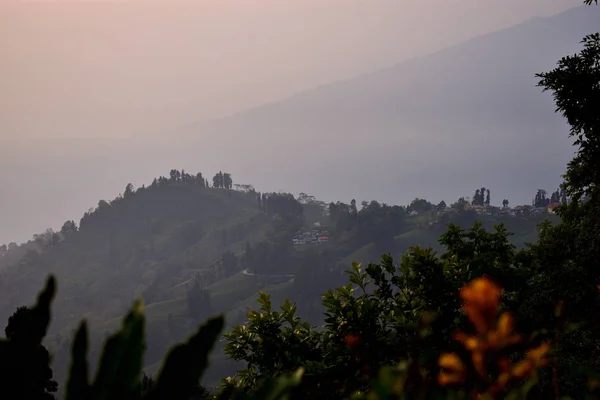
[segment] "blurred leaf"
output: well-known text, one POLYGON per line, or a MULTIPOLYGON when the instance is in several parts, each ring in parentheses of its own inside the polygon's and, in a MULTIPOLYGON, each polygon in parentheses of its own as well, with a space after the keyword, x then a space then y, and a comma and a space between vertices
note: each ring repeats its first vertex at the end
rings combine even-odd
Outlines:
POLYGON ((67 383, 66 400, 76 400, 89 398, 88 363, 87 359, 88 343, 87 323, 84 320, 80 325, 76 333, 71 352, 71 363, 69 375, 67 383))

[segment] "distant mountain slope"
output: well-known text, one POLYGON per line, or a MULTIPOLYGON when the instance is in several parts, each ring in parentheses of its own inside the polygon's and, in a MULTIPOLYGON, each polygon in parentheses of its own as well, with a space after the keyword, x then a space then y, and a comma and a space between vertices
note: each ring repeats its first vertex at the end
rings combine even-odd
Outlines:
MULTIPOLYGON (((507 197, 515 202, 529 202, 528 193, 532 187, 553 187, 558 183, 565 164, 572 154, 565 125, 559 116, 553 114, 554 108, 551 98, 536 87, 535 73, 550 70, 561 56, 579 51, 581 37, 600 29, 600 7, 578 7, 552 17, 535 19, 503 31, 482 36, 455 47, 384 70, 296 95, 286 100, 250 110, 227 119, 185 128, 168 134, 179 139, 175 151, 191 161, 198 151, 208 145, 218 151, 203 156, 207 164, 235 153, 235 158, 227 160, 227 168, 244 181, 246 170, 263 179, 252 181, 262 187, 291 190, 291 185, 316 193, 321 197, 351 199, 365 193, 391 203, 408 202, 415 194, 433 200, 446 196, 469 195, 472 186, 482 184, 492 189, 492 201, 507 197)), ((410 38, 390 38, 390 40, 410 40, 410 38)))
POLYGON ((225 248, 236 243, 235 238, 226 236, 230 230, 242 235, 260 231, 262 222, 254 197, 238 192, 186 184, 173 184, 160 187, 141 189, 130 195, 108 202, 101 201, 97 209, 82 219, 79 231, 69 235, 60 243, 48 246, 40 253, 33 251, 11 267, 6 267, 2 276, 2 295, 0 299, 0 320, 6 320, 16 307, 31 302, 49 272, 56 275, 61 286, 54 304, 53 328, 63 329, 89 313, 92 322, 121 315, 135 297, 144 296, 147 303, 162 301, 161 293, 169 288, 194 277, 197 272, 207 269, 220 259, 225 248))

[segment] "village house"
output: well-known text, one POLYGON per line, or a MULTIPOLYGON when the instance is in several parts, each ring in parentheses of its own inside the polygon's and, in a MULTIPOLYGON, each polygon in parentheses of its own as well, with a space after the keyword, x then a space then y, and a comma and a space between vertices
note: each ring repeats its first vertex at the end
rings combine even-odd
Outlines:
POLYGON ((555 214, 556 210, 556 208, 561 204, 557 202, 553 202, 549 204, 547 208, 547 211, 552 214, 555 214))
POLYGON ((292 240, 293 245, 320 244, 329 242, 330 238, 330 234, 328 230, 322 230, 314 229, 306 231, 298 231, 292 240))

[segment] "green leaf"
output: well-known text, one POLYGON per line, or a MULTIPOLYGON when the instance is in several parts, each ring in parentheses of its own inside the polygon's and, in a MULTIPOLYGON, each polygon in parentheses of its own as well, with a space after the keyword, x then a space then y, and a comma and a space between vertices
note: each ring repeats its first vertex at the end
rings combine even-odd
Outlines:
POLYGON ((121 330, 109 338, 104 347, 100 363, 93 386, 93 392, 96 400, 116 400, 129 398, 135 392, 139 385, 142 366, 142 357, 145 349, 144 328, 145 321, 142 302, 138 300, 124 319, 121 330))
POLYGON ((47 332, 51 317, 51 304, 54 298, 56 291, 56 281, 53 275, 51 275, 47 278, 45 286, 38 296, 36 304, 32 309, 32 326, 29 327, 28 337, 32 339, 36 343, 41 343, 47 332))
POLYGON ((251 398, 254 400, 283 400, 288 399, 291 390, 299 384, 305 370, 301 368, 294 372, 294 373, 283 376, 276 379, 269 379, 261 385, 255 394, 251 398))
POLYGON ((171 349, 162 367, 156 384, 148 399, 154 400, 187 400, 199 383, 205 370, 208 365, 208 356, 220 334, 224 325, 224 320, 223 316, 219 316, 210 319, 205 323, 199 327, 198 331, 186 343, 180 344, 171 349))
POLYGON ((76 333, 71 353, 71 363, 69 376, 67 384, 66 396, 65 400, 74 400, 85 399, 89 397, 88 364, 87 358, 88 344, 88 340, 87 325, 85 321, 82 321, 76 333))

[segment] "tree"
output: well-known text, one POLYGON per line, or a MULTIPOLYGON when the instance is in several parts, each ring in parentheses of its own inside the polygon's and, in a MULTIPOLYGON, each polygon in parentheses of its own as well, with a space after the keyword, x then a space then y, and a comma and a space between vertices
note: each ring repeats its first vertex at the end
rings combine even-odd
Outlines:
POLYGON ((176 170, 177 169, 172 169, 170 172, 170 181, 175 183, 176 182, 180 182, 181 180, 181 175, 180 171, 176 170))
POLYGON ((200 186, 205 186, 205 181, 201 172, 198 172, 196 176, 196 178, 195 183, 200 186))
POLYGON ((350 213, 351 217, 356 218, 358 214, 358 212, 355 199, 352 199, 350 205, 350 213))
POLYGON ((457 201, 451 205, 451 209, 452 208, 459 211, 463 211, 465 210, 468 203, 468 202, 464 197, 460 197, 457 201))
POLYGON ((571 128, 569 136, 575 138, 574 145, 578 148, 575 157, 569 163, 564 178, 563 188, 568 196, 577 202, 584 194, 593 195, 600 180, 600 116, 598 112, 600 106, 600 32, 587 36, 582 40, 583 48, 580 53, 562 58, 555 69, 548 72, 537 74, 540 79, 538 86, 542 87, 544 91, 551 91, 557 107, 556 111, 561 113, 565 117, 571 128))
POLYGON ((432 210, 434 206, 426 200, 425 199, 415 198, 407 208, 411 211, 415 211, 419 213, 426 212, 432 210))
POLYGON ((66 221, 63 225, 60 232, 65 238, 69 237, 73 234, 77 232, 78 228, 74 221, 70 220, 72 221, 66 221))
POLYGON ((132 184, 130 183, 129 182, 126 186, 124 193, 124 197, 129 197, 134 194, 134 189, 132 184))
POLYGON ((560 202, 564 204, 567 204, 568 200, 566 193, 562 188, 560 191, 560 202))
POLYGON ((477 189, 473 197, 472 202, 473 205, 479 205, 480 203, 480 198, 481 196, 480 191, 481 190, 477 189))
POLYGON ((488 188, 486 191, 486 195, 485 204, 486 206, 490 206, 491 199, 490 198, 490 191, 488 188))
POLYGON ((227 173, 223 173, 222 178, 222 187, 227 189, 231 189, 233 186, 233 182, 231 176, 231 174, 227 173))
POLYGON ((509 234, 503 226, 498 226, 494 232, 488 232, 478 224, 469 229, 462 229, 452 224, 439 241, 447 249, 440 257, 431 249, 411 248, 397 265, 389 255, 383 255, 380 263, 370 265, 365 269, 355 263, 349 271, 349 284, 327 292, 321 297, 325 316, 325 324, 319 331, 296 316, 296 306, 289 301, 284 303, 280 311, 273 310, 269 295, 261 292, 258 299, 261 310, 250 312, 244 325, 236 326, 226 337, 225 353, 233 359, 246 362, 248 367, 238 373, 236 380, 243 389, 252 393, 260 379, 303 366, 306 370, 306 379, 300 382, 298 398, 336 399, 345 398, 357 390, 366 390, 370 379, 375 378, 383 365, 394 365, 408 357, 427 360, 422 367, 430 371, 437 370, 435 354, 447 346, 454 331, 464 319, 460 309, 460 301, 455 294, 468 280, 484 274, 506 284, 505 290, 509 298, 522 289, 524 282, 520 277, 519 265, 514 247, 508 241, 509 234), (409 327, 420 323, 425 316, 433 322, 432 329, 419 348, 415 347, 416 332, 409 327), (434 311, 437 315, 434 322, 426 310, 434 311))
POLYGON ((9 318, 5 331, 7 342, 0 343, 0 380, 4 393, 10 393, 12 399, 33 400, 47 400, 54 399, 53 393, 57 391, 59 385, 53 379, 53 372, 50 366, 51 359, 48 350, 40 343, 45 332, 45 328, 41 325, 44 321, 39 318, 44 311, 37 308, 31 309, 24 306, 18 308, 14 314, 9 318))
MULTIPOLYGON (((563 204, 556 210, 562 221, 554 226, 547 222, 540 226, 540 236, 538 242, 530 246, 527 256, 531 259, 530 285, 522 292, 521 323, 530 329, 534 326, 546 329, 548 338, 553 338, 553 350, 562 355, 555 363, 553 374, 541 375, 542 387, 548 387, 554 380, 554 396, 558 397, 557 393, 567 391, 575 398, 584 397, 586 380, 568 373, 583 364, 590 367, 600 368, 597 356, 588 350, 600 347, 600 324, 594 316, 600 312, 597 283, 600 279, 600 272, 597 267, 600 262, 600 198, 597 187, 600 176, 600 117, 597 111, 600 107, 600 34, 592 34, 583 39, 583 49, 580 53, 562 58, 554 70, 536 75, 541 79, 538 84, 543 90, 552 92, 557 108, 570 125, 569 137, 574 137, 574 145, 578 148, 575 157, 568 164, 561 187, 563 204), (585 328, 570 335, 564 335, 564 327, 571 323, 585 324, 585 328), (563 309, 559 314, 550 302, 559 305, 563 309)), ((546 193, 539 190, 533 203, 542 204, 546 193)), ((549 391, 537 397, 552 395, 549 391)))
POLYGON ((224 188, 225 186, 224 179, 224 175, 220 170, 213 178, 213 187, 216 188, 224 188))
POLYGON ((544 207, 548 206, 548 205, 550 201, 551 200, 546 197, 547 193, 546 190, 542 189, 538 189, 533 201, 532 204, 535 207, 544 207))

